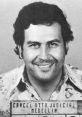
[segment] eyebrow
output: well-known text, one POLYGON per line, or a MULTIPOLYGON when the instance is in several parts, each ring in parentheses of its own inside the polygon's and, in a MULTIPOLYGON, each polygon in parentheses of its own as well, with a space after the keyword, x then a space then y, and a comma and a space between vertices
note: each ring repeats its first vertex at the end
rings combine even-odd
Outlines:
MULTIPOLYGON (((59 43, 62 42, 58 39, 54 39, 52 40, 47 42, 47 44, 54 43, 55 42, 59 43)), ((42 44, 40 42, 34 41, 29 41, 27 42, 28 46, 30 44, 36 43, 37 44, 42 44)))
POLYGON ((40 44, 42 43, 35 41, 28 41, 27 43, 28 45, 33 43, 40 44))
POLYGON ((57 39, 53 39, 55 40, 48 41, 47 44, 54 43, 54 42, 61 43, 61 40, 57 39))

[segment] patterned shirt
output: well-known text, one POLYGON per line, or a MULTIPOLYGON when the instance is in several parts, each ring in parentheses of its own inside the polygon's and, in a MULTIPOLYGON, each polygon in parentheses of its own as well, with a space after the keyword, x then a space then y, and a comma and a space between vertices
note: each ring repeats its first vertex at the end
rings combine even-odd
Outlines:
MULTIPOLYGON (((13 70, 8 72, 1 75, 0 76, 0 113, 5 117, 9 115, 10 111, 10 101, 15 100, 41 100, 40 96, 38 94, 35 90, 30 83, 28 79, 28 76, 25 71, 25 65, 22 65, 22 66, 13 70)), ((82 71, 81 71, 74 67, 66 64, 64 66, 64 70, 63 77, 59 83, 59 84, 56 89, 52 94, 53 95, 51 95, 49 100, 82 100, 82 71)))

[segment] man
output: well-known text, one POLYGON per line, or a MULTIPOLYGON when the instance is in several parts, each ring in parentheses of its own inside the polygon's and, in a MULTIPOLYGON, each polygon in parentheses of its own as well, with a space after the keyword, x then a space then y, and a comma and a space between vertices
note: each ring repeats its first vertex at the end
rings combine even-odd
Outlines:
POLYGON ((71 28, 65 16, 62 11, 58 6, 41 2, 35 2, 23 7, 21 11, 20 11, 15 23, 14 26, 15 31, 13 36, 15 41, 16 45, 15 51, 19 58, 24 60, 25 65, 24 65, 9 72, 1 75, 0 84, 0 111, 4 113, 9 113, 9 107, 10 101, 15 100, 81 100, 82 98, 82 82, 81 84, 82 78, 82 72, 75 68, 69 65, 64 64, 66 54, 67 54, 68 50, 68 46, 69 42, 73 40, 73 34, 71 30, 71 28))

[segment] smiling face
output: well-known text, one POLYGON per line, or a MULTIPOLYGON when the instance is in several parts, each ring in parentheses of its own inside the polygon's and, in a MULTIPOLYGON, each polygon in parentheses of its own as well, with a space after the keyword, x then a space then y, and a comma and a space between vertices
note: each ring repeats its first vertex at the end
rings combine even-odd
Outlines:
POLYGON ((44 25, 33 25, 31 24, 29 28, 25 30, 25 40, 23 46, 23 57, 26 67, 28 75, 35 78, 35 79, 45 81, 49 81, 56 77, 58 75, 59 75, 62 70, 62 67, 64 63, 65 57, 65 49, 63 39, 61 32, 61 28, 60 24, 56 23, 55 23, 50 26, 44 25))

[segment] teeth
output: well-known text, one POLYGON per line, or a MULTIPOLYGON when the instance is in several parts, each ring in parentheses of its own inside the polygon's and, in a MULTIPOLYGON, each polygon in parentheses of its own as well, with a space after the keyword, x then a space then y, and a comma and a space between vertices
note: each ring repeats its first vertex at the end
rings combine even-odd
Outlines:
POLYGON ((40 67, 49 67, 51 65, 47 64, 45 65, 40 65, 40 67))
POLYGON ((40 69, 44 71, 49 70, 50 69, 50 65, 42 65, 38 67, 40 68, 40 69))

